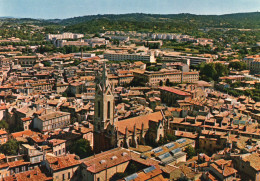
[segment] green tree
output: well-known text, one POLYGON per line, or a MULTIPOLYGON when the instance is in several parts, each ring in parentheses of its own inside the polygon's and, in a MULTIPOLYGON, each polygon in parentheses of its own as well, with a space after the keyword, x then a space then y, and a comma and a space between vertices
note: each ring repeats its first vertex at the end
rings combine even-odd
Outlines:
POLYGON ((168 143, 176 140, 176 137, 174 135, 169 134, 165 135, 165 136, 160 138, 157 144, 157 146, 160 146, 168 143))
POLYGON ((67 93, 65 92, 63 92, 62 95, 64 97, 68 97, 67 93))
POLYGON ((166 86, 170 86, 170 82, 169 79, 166 79, 166 83, 165 84, 166 86))
POLYGON ((186 147, 185 151, 187 154, 187 158, 189 159, 193 157, 194 156, 196 156, 196 151, 193 147, 189 145, 189 146, 186 147))
POLYGON ((93 151, 90 145, 90 142, 87 140, 82 138, 82 139, 77 140, 72 146, 72 153, 74 153, 80 157, 81 159, 89 156, 93 155, 93 151))
POLYGON ((233 69, 241 71, 241 70, 245 70, 247 67, 245 62, 230 62, 228 67, 233 69))
POLYGON ((168 140, 169 141, 176 141, 176 139, 175 135, 168 134, 166 135, 168 140))
POLYGON ((207 64, 204 63, 200 64, 200 74, 202 79, 207 81, 211 81, 213 80, 217 81, 219 78, 220 77, 228 74, 229 70, 228 72, 228 67, 226 65, 218 63, 211 63, 207 64))
POLYGON ((50 67, 51 65, 51 63, 46 61, 43 61, 45 62, 41 62, 43 63, 45 67, 50 67))
POLYGON ((160 79, 159 86, 163 86, 163 84, 162 79, 161 81, 160 79))
POLYGON ((225 65, 220 63, 216 63, 215 65, 215 69, 217 73, 215 79, 213 80, 218 80, 218 78, 223 76, 228 75, 229 71, 228 72, 228 67, 225 65))
POLYGON ((6 155, 17 155, 18 153, 19 143, 15 140, 10 140, 8 141, 4 144, 0 146, 0 152, 5 154, 6 155))
POLYGON ((6 130, 9 130, 9 126, 7 122, 5 120, 1 120, 0 123, 0 128, 4 129, 3 128, 6 130))

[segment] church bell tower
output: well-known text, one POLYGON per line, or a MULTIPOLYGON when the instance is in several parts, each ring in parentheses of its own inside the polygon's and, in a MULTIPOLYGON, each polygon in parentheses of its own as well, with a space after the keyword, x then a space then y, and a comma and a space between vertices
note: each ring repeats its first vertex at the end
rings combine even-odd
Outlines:
POLYGON ((111 84, 109 82, 107 75, 106 64, 103 64, 102 76, 100 76, 100 74, 96 75, 96 82, 95 97, 94 110, 95 108, 94 119, 94 151, 97 153, 101 151, 106 151, 107 147, 111 147, 111 146, 107 133, 107 129, 109 125, 113 125, 114 123, 114 97, 111 84))

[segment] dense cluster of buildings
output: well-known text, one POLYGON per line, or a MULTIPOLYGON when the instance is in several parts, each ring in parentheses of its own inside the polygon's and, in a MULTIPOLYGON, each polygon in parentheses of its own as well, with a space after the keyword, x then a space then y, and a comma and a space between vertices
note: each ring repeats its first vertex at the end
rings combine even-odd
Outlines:
MULTIPOLYGON (((42 54, 34 52, 22 55, 11 47, 6 47, 11 53, 2 53, 0 57, 0 123, 0 151, 0 180, 86 180, 94 181, 111 180, 122 180, 126 181, 143 180, 203 180, 207 181, 218 180, 260 180, 260 132, 259 128, 260 114, 260 103, 245 95, 235 97, 223 92, 217 91, 213 82, 200 81, 200 72, 189 67, 214 62, 217 56, 183 54, 169 50, 153 49, 143 46, 139 46, 131 44, 129 37, 149 37, 153 39, 177 39, 181 41, 212 43, 209 39, 195 39, 186 35, 164 34, 145 34, 134 32, 109 31, 105 33, 105 38, 96 38, 84 39, 84 35, 69 33, 46 35, 46 39, 54 42, 58 47, 67 46, 91 46, 95 50, 88 52, 78 52, 67 54, 46 52, 42 54), (88 142, 93 154, 87 153, 77 155, 75 149, 75 143, 82 139, 88 142), (18 141, 19 145, 13 150, 4 150, 4 146, 18 141), (115 39, 119 41, 118 45, 112 44, 115 39), (102 45, 102 49, 95 49, 102 45)), ((220 77, 220 81, 242 82, 246 87, 253 88, 259 81, 256 76, 249 75, 249 71, 237 72, 233 70, 232 75, 220 77)), ((253 75, 259 73, 257 70, 258 54, 244 59, 253 75)), ((161 43, 156 41, 150 43, 161 43)))
POLYGON ((146 38, 150 38, 154 40, 175 40, 179 42, 188 42, 197 43, 203 45, 213 45, 213 41, 212 39, 202 38, 195 38, 191 36, 187 35, 178 34, 168 33, 144 33, 133 31, 127 31, 129 32, 123 31, 106 31, 103 35, 111 37, 113 39, 115 38, 123 40, 128 41, 129 37, 137 37, 146 38))

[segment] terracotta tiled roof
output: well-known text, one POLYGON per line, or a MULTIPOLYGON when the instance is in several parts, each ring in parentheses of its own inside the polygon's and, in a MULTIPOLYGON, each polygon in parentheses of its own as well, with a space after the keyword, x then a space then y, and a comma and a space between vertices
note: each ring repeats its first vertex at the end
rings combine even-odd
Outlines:
POLYGON ((34 170, 26 171, 27 172, 18 173, 14 175, 7 177, 4 178, 4 181, 45 181, 52 180, 52 177, 49 177, 44 174, 39 168, 40 167, 36 167, 34 170))
POLYGON ((175 136, 180 137, 189 138, 193 139, 197 138, 198 134, 196 132, 195 134, 191 132, 179 131, 175 131, 175 136))
POLYGON ((138 61, 133 63, 137 66, 145 65, 144 64, 144 63, 140 61, 138 61))
POLYGON ((26 137, 27 137, 37 134, 37 133, 30 130, 27 130, 19 132, 11 133, 11 137, 15 138, 19 137, 23 137, 21 136, 26 137))
POLYGON ((1 105, 0 108, 0 110, 5 110, 9 108, 5 105, 1 105))
MULTIPOLYGON (((143 171, 137 173, 138 177, 134 179, 132 180, 134 181, 144 181, 153 179, 154 180, 159 180, 158 176, 162 174, 162 172, 159 166, 154 166, 155 169, 147 173, 146 173, 143 171)), ((162 178, 164 181, 164 178, 163 177, 159 177, 162 178)))
POLYGON ((36 56, 16 56, 13 58, 17 59, 21 59, 19 58, 24 59, 36 59, 38 57, 36 56))
POLYGON ((20 119, 25 122, 26 121, 32 120, 32 118, 31 117, 28 117, 20 119))
POLYGON ((54 146, 59 145, 66 142, 66 140, 56 139, 51 139, 53 140, 49 140, 49 143, 54 146))
POLYGON ((84 165, 85 164, 87 168, 86 168, 89 172, 96 173, 106 169, 120 164, 131 160, 130 152, 125 149, 118 148, 118 149, 111 150, 94 156, 82 160, 84 165))
POLYGON ((163 119, 163 116, 161 112, 159 110, 158 112, 152 113, 145 115, 131 118, 116 122, 115 121, 115 126, 118 130, 120 133, 125 134, 126 128, 127 126, 128 131, 134 132, 134 126, 136 126, 136 130, 137 129, 141 130, 142 128, 142 123, 145 130, 149 128, 149 121, 153 121, 158 122, 163 119))
POLYGON ((31 162, 26 162, 23 160, 17 160, 19 161, 8 162, 9 167, 11 168, 20 166, 25 165, 29 165, 30 163, 31 162))
POLYGON ((36 143, 40 143, 46 141, 49 137, 49 135, 45 135, 39 134, 37 135, 29 137, 36 143))
POLYGON ((8 134, 7 133, 5 130, 1 129, 0 130, 0 135, 8 134))
POLYGON ((249 165, 255 169, 255 170, 260 171, 260 155, 258 153, 254 153, 250 155, 244 158, 243 157, 243 161, 248 162, 251 164, 249 165))
POLYGON ((18 109, 17 110, 17 111, 25 114, 26 113, 30 110, 29 109, 27 106, 22 107, 24 108, 18 109))
POLYGON ((169 92, 183 96, 188 96, 192 95, 188 93, 177 89, 170 87, 165 87, 167 86, 163 87, 160 87, 160 90, 168 91, 169 92))
POLYGON ((9 164, 6 162, 4 162, 0 164, 0 168, 5 168, 9 167, 9 164))
POLYGON ((3 154, 0 154, 0 160, 5 159, 7 157, 3 154))
POLYGON ((46 158, 46 159, 50 165, 51 169, 55 171, 57 171, 61 169, 66 169, 64 168, 76 166, 80 164, 80 161, 75 159, 76 155, 74 154, 69 154, 64 156, 59 156, 59 157, 47 155, 46 158))
POLYGON ((218 160, 211 164, 211 165, 217 172, 225 177, 229 176, 237 172, 237 170, 231 167, 229 166, 231 166, 231 162, 233 161, 229 160, 219 159, 221 160, 218 160), (221 169, 222 168, 224 169, 221 169))
POLYGON ((40 116, 39 115, 39 119, 43 120, 47 120, 63 116, 68 115, 69 115, 71 114, 67 112, 63 112, 57 111, 55 112, 51 112, 51 113, 40 116))

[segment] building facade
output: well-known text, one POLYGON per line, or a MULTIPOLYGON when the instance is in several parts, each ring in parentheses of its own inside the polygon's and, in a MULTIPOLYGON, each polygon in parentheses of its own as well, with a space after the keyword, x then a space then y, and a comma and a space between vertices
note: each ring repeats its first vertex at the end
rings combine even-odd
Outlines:
POLYGON ((198 81, 199 79, 199 72, 183 72, 179 71, 163 72, 158 71, 156 72, 152 71, 138 72, 136 71, 133 73, 135 78, 141 79, 146 83, 153 86, 161 84, 160 83, 160 82, 164 83, 168 80, 173 83, 179 83, 183 82, 188 83, 193 83, 198 81))
POLYGON ((131 60, 140 61, 151 62, 155 62, 155 59, 153 55, 148 55, 132 54, 128 54, 112 53, 105 53, 104 56, 104 58, 109 60, 112 61, 118 61, 131 60))
POLYGON ((33 120, 33 127, 37 129, 42 132, 45 132, 50 131, 55 129, 64 127, 70 124, 70 113, 66 112, 55 111, 57 112, 53 112, 45 114, 41 116, 39 116, 36 114, 34 119, 33 120))

